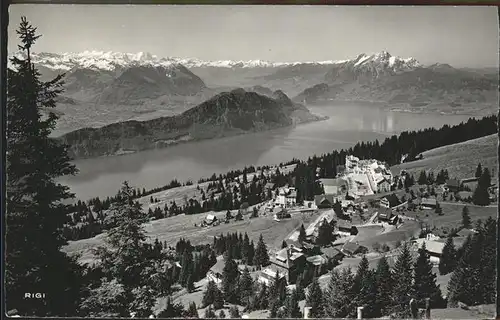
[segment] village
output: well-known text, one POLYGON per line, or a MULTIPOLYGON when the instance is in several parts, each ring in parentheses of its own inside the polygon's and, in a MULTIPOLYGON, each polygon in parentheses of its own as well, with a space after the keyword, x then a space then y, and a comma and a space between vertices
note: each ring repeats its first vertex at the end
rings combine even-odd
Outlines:
MULTIPOLYGON (((229 216, 219 219, 213 214, 207 215, 200 225, 206 229, 224 223, 232 223, 231 220, 272 219, 277 225, 298 216, 309 216, 314 218, 310 224, 298 226, 293 232, 282 236, 282 246, 269 246, 270 264, 259 270, 240 263, 238 267, 241 273, 247 266, 252 271, 252 275, 255 280, 268 286, 278 279, 285 282, 290 290, 294 289, 296 278, 306 270, 324 282, 330 270, 343 265, 355 266, 362 256, 369 256, 372 266, 383 255, 394 258, 395 252, 402 242, 410 241, 414 255, 424 244, 433 264, 437 269, 448 234, 452 233, 455 246, 460 247, 468 236, 476 232, 472 227, 468 228, 460 227, 452 230, 432 227, 423 222, 422 216, 443 215, 440 203, 452 194, 458 199, 467 199, 478 179, 474 178, 458 180, 449 178, 444 184, 428 187, 416 186, 398 189, 409 176, 404 170, 395 175, 382 163, 376 160, 360 160, 353 156, 346 156, 346 166, 339 166, 336 178, 318 178, 325 194, 315 196, 313 201, 305 200, 301 203, 297 203, 297 189, 288 185, 274 189, 272 183, 265 186, 273 191, 273 198, 263 203, 237 211, 236 217, 229 216)), ((221 255, 215 265, 208 271, 206 279, 221 286, 224 262, 221 255)), ((496 202, 497 187, 493 185, 490 191, 491 200, 496 202)), ((388 259, 392 264, 395 259, 388 259)))

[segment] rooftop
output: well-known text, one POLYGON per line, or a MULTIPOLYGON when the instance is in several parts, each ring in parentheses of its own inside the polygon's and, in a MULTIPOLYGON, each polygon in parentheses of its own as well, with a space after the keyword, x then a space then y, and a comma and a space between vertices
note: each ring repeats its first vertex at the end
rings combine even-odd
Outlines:
POLYGON ((327 259, 323 256, 321 255, 314 255, 316 256, 311 256, 306 259, 308 262, 312 264, 317 266, 320 265, 327 263, 327 259))
POLYGON ((347 183, 344 179, 340 178, 331 179, 323 178, 325 179, 320 179, 321 183, 325 186, 346 186, 347 184, 347 183))

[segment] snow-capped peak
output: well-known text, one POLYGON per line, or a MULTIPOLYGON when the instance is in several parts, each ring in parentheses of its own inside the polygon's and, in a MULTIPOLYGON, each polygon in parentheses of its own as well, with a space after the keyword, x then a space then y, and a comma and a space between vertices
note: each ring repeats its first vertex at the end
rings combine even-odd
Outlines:
POLYGON ((79 67, 84 68, 107 70, 113 70, 119 67, 124 67, 132 65, 142 65, 161 66, 166 67, 181 64, 188 68, 197 67, 245 68, 268 67, 281 67, 298 65, 303 64, 332 65, 344 62, 335 60, 310 62, 271 62, 263 60, 253 60, 241 61, 229 60, 205 61, 195 58, 159 57, 148 52, 130 53, 95 51, 85 51, 77 53, 66 53, 60 54, 43 52, 32 54, 32 60, 35 64, 42 65, 48 68, 56 70, 68 70, 79 67))
MULTIPOLYGON (((242 61, 229 60, 205 61, 194 58, 160 57, 147 52, 130 53, 95 51, 85 51, 77 53, 65 53, 61 54, 44 52, 32 54, 32 61, 36 64, 55 70, 62 70, 66 71, 76 68, 83 68, 103 70, 114 70, 119 67, 126 67, 134 65, 162 67, 169 68, 176 66, 180 64, 188 68, 199 67, 242 68, 273 67, 282 67, 299 65, 303 64, 326 65, 337 65, 347 63, 352 63, 357 67, 367 64, 374 65, 372 64, 388 66, 392 69, 406 69, 416 67, 420 65, 416 60, 412 58, 404 59, 393 56, 386 51, 370 55, 364 54, 359 55, 357 58, 349 60, 335 60, 308 62, 271 62, 263 60, 252 60, 242 61)), ((13 54, 19 56, 19 52, 13 54)))
POLYGON ((412 69, 421 66, 417 60, 413 58, 404 58, 393 56, 387 51, 383 51, 373 54, 361 54, 356 57, 353 61, 355 67, 361 67, 365 65, 376 66, 376 65, 388 67, 396 71, 402 69, 412 69))

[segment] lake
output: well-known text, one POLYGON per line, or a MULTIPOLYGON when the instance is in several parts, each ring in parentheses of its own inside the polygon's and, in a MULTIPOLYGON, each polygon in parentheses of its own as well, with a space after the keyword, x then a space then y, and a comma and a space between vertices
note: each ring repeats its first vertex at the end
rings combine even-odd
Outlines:
POLYGON ((310 123, 288 128, 211 140, 182 144, 162 149, 150 150, 132 154, 74 161, 80 172, 75 176, 61 178, 61 182, 69 186, 79 199, 86 200, 92 197, 103 197, 115 195, 123 181, 127 180, 132 186, 149 189, 164 185, 176 177, 181 183, 191 178, 195 183, 199 178, 227 172, 232 169, 241 169, 246 166, 272 165, 287 161, 293 158, 306 159, 311 156, 351 147, 359 141, 373 141, 377 139, 381 142, 388 136, 404 131, 432 127, 440 127, 445 124, 454 125, 466 120, 470 117, 466 115, 417 114, 384 110, 381 106, 349 103, 333 106, 308 106, 313 113, 329 116, 328 120, 310 123))

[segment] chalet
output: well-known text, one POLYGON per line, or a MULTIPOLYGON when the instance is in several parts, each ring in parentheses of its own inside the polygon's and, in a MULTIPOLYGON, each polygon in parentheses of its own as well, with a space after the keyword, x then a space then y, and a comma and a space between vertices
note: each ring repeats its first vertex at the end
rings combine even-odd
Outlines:
POLYGON ((436 199, 434 198, 422 198, 420 204, 421 209, 428 210, 436 209, 436 208, 438 205, 438 203, 436 199))
POLYGON ((435 265, 439 264, 445 244, 445 242, 436 241, 436 240, 417 239, 415 242, 416 242, 416 247, 417 249, 421 248, 425 243, 426 250, 428 253, 430 257, 430 262, 435 265))
POLYGON ((458 192, 460 188, 461 184, 459 180, 455 179, 450 179, 446 181, 446 186, 447 190, 454 193, 454 192, 458 192))
POLYGON ((217 261, 215 265, 211 267, 207 273, 207 279, 214 282, 218 285, 222 284, 222 279, 223 269, 225 265, 225 260, 221 259, 217 261))
POLYGON ((356 235, 358 234, 358 230, 356 226, 352 225, 353 224, 349 221, 345 220, 339 220, 336 222, 336 226, 338 230, 337 233, 344 236, 356 235))
POLYGON ((361 252, 363 248, 359 244, 352 242, 349 242, 345 243, 341 250, 344 255, 349 256, 353 256, 361 252))
POLYGON ((341 194, 346 193, 347 191, 348 186, 346 180, 345 180, 341 178, 338 178, 334 179, 320 179, 320 181, 324 189, 326 195, 332 195, 337 196, 341 194))
POLYGON ((217 217, 211 214, 208 214, 205 219, 202 223, 202 225, 208 225, 206 226, 215 225, 217 221, 217 217))
POLYGON ((463 237, 465 238, 469 236, 469 235, 473 236, 472 235, 476 234, 476 231, 471 229, 462 228, 462 229, 458 231, 458 232, 453 235, 456 237, 463 237))
POLYGON ((276 279, 276 276, 278 276, 279 281, 282 281, 286 283, 286 278, 285 274, 274 268, 270 267, 269 267, 260 271, 258 276, 257 281, 261 283, 266 284, 268 287, 272 285, 276 279))
POLYGON ((315 198, 315 204, 318 209, 331 208, 335 202, 336 198, 332 195, 328 195, 324 194, 322 195, 316 195, 315 198))
POLYGON ((383 178, 376 183, 377 187, 377 192, 382 193, 389 192, 391 189, 391 185, 389 181, 387 179, 383 178))
POLYGON ((377 219, 380 222, 384 222, 389 223, 393 217, 394 216, 392 210, 388 208, 384 207, 381 207, 380 209, 379 207, 377 219))
POLYGON ((332 247, 322 248, 321 250, 330 263, 334 263, 336 264, 342 260, 344 256, 344 254, 336 247, 330 246, 332 247))
POLYGON ((293 248, 284 248, 277 252, 274 257, 270 259, 271 267, 280 272, 280 274, 283 273, 288 283, 294 283, 298 274, 298 272, 302 270, 306 263, 306 259, 304 254, 300 251, 298 251, 293 248))
POLYGON ((471 190, 473 191, 477 186, 478 182, 478 178, 472 177, 471 178, 467 178, 460 180, 460 187, 464 187, 467 190, 471 190))
POLYGON ((284 187, 279 189, 278 195, 276 199, 276 204, 280 205, 280 206, 285 208, 292 207, 296 205, 296 201, 297 193, 295 188, 293 187, 284 187))
POLYGON ((396 194, 391 194, 381 198, 380 202, 380 206, 383 207, 389 208, 393 210, 396 210, 403 207, 407 204, 407 201, 403 202, 400 200, 396 194))

